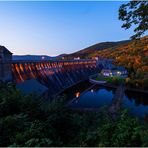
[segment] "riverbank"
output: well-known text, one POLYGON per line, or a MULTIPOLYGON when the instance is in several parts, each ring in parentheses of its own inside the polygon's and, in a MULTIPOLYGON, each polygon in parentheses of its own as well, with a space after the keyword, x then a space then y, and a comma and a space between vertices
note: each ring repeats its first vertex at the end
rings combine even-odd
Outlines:
MULTIPOLYGON (((103 82, 105 83, 99 83, 101 82, 100 79, 98 80, 91 78, 90 77, 89 82, 90 82, 94 84, 98 84, 98 85, 107 87, 116 88, 120 85, 118 83, 117 85, 107 82, 106 80, 106 84, 104 80, 103 82)), ((125 85, 125 90, 134 91, 143 93, 147 93, 148 95, 148 91, 146 90, 139 89, 135 88, 131 88, 131 87, 125 85)))

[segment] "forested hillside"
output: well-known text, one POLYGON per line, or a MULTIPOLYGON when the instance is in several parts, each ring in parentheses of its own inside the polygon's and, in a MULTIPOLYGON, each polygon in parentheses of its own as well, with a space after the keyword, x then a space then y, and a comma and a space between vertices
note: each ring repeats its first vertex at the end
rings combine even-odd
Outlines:
POLYGON ((89 55, 95 52, 100 51, 101 51, 108 48, 115 47, 121 45, 122 45, 129 42, 129 40, 124 41, 112 42, 104 42, 98 43, 89 47, 86 48, 79 51, 65 56, 65 58, 72 59, 75 57, 85 58, 89 58, 91 56, 89 55))
POLYGON ((114 59, 115 64, 120 65, 126 67, 129 71, 130 76, 129 77, 129 78, 125 80, 132 85, 136 85, 136 87, 141 87, 148 88, 148 36, 146 36, 138 40, 132 41, 123 45, 116 47, 109 48, 104 50, 95 52, 89 55, 90 57, 97 56, 105 57, 114 59))

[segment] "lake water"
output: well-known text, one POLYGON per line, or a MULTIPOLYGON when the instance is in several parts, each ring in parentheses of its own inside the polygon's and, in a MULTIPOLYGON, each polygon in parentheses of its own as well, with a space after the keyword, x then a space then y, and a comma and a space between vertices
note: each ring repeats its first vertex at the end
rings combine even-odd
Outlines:
POLYGON ((94 87, 87 91, 83 94, 81 95, 80 93, 80 97, 79 97, 75 99, 74 100, 70 105, 70 107, 75 108, 100 108, 101 106, 108 105, 111 103, 114 93, 114 90, 113 89, 109 89, 102 87, 94 86, 96 87, 94 87))
MULTIPOLYGON (((97 85, 89 89, 92 85, 92 84, 86 81, 86 82, 81 83, 68 89, 64 92, 69 100, 71 102, 69 106, 72 108, 76 109, 79 108, 98 108, 98 109, 103 106, 111 104, 113 96, 115 93, 115 89, 105 88, 107 87, 101 87, 97 85), (83 91, 87 89, 89 90, 85 91, 83 94, 83 91)), ((130 111, 130 113, 141 118, 142 118, 146 115, 144 114, 148 114, 148 94, 140 93, 129 91, 125 91, 125 94, 123 99, 122 106, 124 108, 128 108, 130 111)))
POLYGON ((148 94, 140 93, 129 91, 125 91, 125 95, 123 101, 123 106, 124 108, 128 108, 130 110, 131 114, 135 115, 142 118, 145 116, 146 113, 148 116, 148 94))

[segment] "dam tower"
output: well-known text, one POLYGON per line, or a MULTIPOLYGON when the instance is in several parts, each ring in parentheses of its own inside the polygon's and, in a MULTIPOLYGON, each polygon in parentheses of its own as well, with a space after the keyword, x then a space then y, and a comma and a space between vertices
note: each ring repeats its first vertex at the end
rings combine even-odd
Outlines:
POLYGON ((6 82, 11 81, 12 81, 12 65, 11 67, 12 61, 12 54, 8 49, 3 46, 0 46, 0 81, 6 82))

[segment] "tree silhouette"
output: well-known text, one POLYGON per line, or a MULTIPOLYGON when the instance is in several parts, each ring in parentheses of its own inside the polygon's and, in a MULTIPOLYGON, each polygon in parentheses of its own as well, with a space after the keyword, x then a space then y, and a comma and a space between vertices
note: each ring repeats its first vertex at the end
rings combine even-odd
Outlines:
POLYGON ((148 1, 131 1, 126 4, 121 5, 119 9, 119 20, 122 20, 124 22, 122 26, 122 28, 129 29, 133 24, 135 27, 134 31, 135 33, 132 37, 131 35, 131 39, 136 39, 142 36, 148 29, 148 1))

